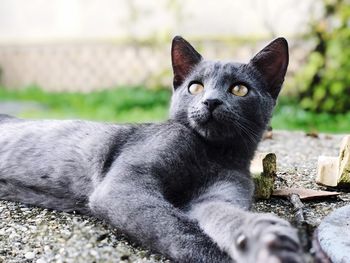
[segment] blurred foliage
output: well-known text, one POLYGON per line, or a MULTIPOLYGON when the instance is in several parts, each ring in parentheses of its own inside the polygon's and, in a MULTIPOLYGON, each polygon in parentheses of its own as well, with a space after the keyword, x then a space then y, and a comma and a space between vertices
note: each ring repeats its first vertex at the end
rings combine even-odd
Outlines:
POLYGON ((303 130, 307 132, 320 132, 343 133, 348 133, 350 130, 350 111, 346 113, 337 113, 319 112, 319 113, 304 109, 300 107, 300 103, 297 99, 289 97, 280 97, 278 103, 274 112, 271 124, 274 129, 295 130, 303 130))
POLYGON ((311 27, 312 31, 311 36, 316 39, 317 43, 315 48, 310 55, 307 63, 296 77, 296 81, 301 89, 300 96, 300 106, 305 109, 315 112, 342 113, 349 111, 350 107, 350 12, 350 0, 323 0, 324 10, 322 18, 312 22, 311 27))
MULTIPOLYGON (((52 93, 43 91, 37 87, 30 87, 26 89, 16 90, 7 90, 0 87, 0 101, 15 101, 20 103, 22 101, 34 101, 44 106, 22 112, 19 117, 30 118, 54 118, 63 119, 78 118, 102 121, 121 122, 140 122, 161 121, 167 119, 171 91, 167 89, 152 90, 139 87, 135 88, 127 87, 94 92, 86 94, 62 92, 58 93, 52 93)), ((280 129, 331 132, 350 132, 350 111, 346 114, 315 113, 302 109, 299 105, 296 99, 292 99, 288 97, 280 97, 272 119, 272 127, 275 129, 280 129)))

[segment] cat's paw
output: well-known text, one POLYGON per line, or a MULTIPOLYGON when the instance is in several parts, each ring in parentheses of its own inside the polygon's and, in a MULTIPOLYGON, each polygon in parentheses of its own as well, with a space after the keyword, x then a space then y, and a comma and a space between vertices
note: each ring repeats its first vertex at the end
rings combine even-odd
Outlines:
POLYGON ((302 256, 302 251, 299 239, 297 234, 297 230, 290 225, 290 223, 271 214, 254 214, 240 229, 236 237, 235 243, 232 248, 232 257, 239 263, 300 263, 304 262, 302 256))

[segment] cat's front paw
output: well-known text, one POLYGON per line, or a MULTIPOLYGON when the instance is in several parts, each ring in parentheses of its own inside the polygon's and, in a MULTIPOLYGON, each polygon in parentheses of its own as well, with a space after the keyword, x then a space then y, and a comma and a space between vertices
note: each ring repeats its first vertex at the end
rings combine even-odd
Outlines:
POLYGON ((254 214, 240 229, 237 233, 235 243, 232 248, 232 257, 239 263, 300 263, 304 262, 302 256, 302 251, 299 239, 297 234, 297 230, 291 226, 288 222, 271 214, 254 214))

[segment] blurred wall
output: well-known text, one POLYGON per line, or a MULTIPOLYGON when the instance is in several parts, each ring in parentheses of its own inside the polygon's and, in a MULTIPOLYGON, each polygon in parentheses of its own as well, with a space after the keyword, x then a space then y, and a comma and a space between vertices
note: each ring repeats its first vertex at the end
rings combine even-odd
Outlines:
POLYGON ((124 85, 171 85, 170 58, 169 48, 172 35, 180 34, 192 41, 209 58, 237 59, 241 61, 247 61, 251 55, 270 39, 281 35, 289 38, 295 54, 292 58, 292 70, 308 49, 298 45, 298 39, 307 29, 307 23, 311 15, 317 16, 319 6, 312 0, 297 1, 291 0, 221 0, 213 1, 189 0, 185 1, 175 0, 6 0, 0 0, 0 84, 10 88, 20 88, 34 84, 50 90, 70 90, 87 91, 124 85))

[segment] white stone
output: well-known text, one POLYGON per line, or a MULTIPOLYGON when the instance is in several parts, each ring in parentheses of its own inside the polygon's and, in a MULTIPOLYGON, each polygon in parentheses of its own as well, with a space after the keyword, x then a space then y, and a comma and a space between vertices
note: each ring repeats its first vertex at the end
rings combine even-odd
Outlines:
POLYGON ((340 147, 339 157, 320 156, 318 160, 318 164, 316 180, 317 183, 322 185, 334 187, 337 186, 342 186, 346 185, 350 186, 350 135, 348 135, 343 138, 340 147))
POLYGON ((341 143, 340 149, 339 160, 339 170, 338 174, 339 178, 338 183, 346 184, 350 184, 350 135, 344 137, 341 143))
POLYGON ((350 229, 349 225, 350 211, 350 205, 339 208, 334 211, 326 217, 321 223, 318 228, 318 240, 322 249, 329 257, 333 263, 343 263, 350 262, 350 248, 349 243, 350 229))
POLYGON ((333 187, 337 186, 338 182, 338 171, 339 159, 338 157, 320 156, 318 159, 317 172, 316 179, 316 183, 327 186, 333 186, 333 187))

